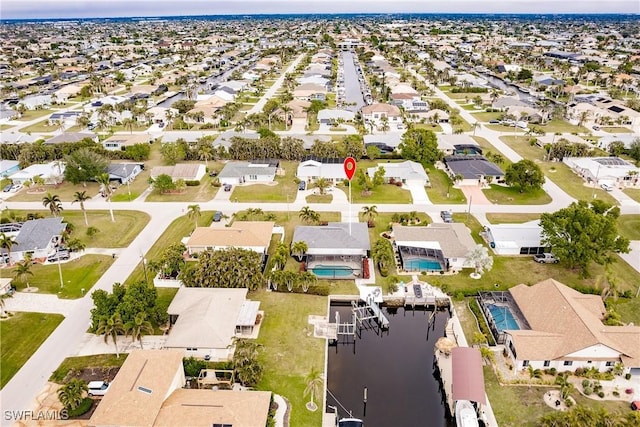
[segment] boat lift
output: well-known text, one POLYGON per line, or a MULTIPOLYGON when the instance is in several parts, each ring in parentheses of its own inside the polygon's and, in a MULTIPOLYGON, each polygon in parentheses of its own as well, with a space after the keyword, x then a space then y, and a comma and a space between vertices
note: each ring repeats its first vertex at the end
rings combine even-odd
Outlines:
POLYGON ((388 329, 389 325, 389 321, 377 303, 375 302, 373 294, 368 294, 365 300, 366 306, 360 306, 354 301, 352 301, 352 311, 356 319, 361 326, 365 320, 366 321, 372 319, 376 320, 381 329, 388 329))

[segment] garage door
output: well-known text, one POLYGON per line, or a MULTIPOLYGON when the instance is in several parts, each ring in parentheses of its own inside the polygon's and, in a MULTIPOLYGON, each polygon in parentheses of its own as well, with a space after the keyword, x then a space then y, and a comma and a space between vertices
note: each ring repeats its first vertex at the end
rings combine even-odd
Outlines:
POLYGON ((640 368, 631 368, 630 371, 631 375, 636 376, 640 376, 640 368))

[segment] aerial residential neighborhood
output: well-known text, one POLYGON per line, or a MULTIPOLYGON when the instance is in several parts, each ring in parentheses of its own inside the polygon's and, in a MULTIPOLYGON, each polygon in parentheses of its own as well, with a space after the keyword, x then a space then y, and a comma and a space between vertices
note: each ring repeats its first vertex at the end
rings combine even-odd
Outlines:
POLYGON ((324 9, 274 9, 275 2, 261 2, 262 10, 245 10, 241 0, 223 12, 221 2, 184 1, 184 11, 159 1, 157 11, 137 0, 123 13, 121 3, 79 6, 70 0, 23 5, 11 0, 2 5, 0 33, 0 402, 3 426, 232 426, 236 427, 531 426, 640 426, 640 9, 625 0, 602 16, 576 6, 508 11, 490 0, 481 2, 487 11, 450 9, 458 14, 433 13, 417 3, 392 11, 376 0, 359 15, 330 0, 324 9))

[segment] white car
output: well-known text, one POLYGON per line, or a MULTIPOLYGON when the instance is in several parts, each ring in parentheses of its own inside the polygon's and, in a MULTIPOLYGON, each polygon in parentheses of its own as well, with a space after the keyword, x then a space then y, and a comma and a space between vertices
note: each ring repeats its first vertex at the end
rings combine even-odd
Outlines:
POLYGON ((600 183, 600 187, 604 190, 608 192, 612 191, 615 188, 610 184, 606 183, 602 183, 601 185, 600 183))
POLYGON ((90 397, 95 396, 101 396, 105 395, 109 388, 111 384, 104 381, 92 381, 88 383, 88 394, 90 397))
POLYGON ((14 193, 18 192, 19 190, 23 188, 23 185, 21 184, 15 184, 17 185, 13 185, 9 191, 9 192, 14 193))

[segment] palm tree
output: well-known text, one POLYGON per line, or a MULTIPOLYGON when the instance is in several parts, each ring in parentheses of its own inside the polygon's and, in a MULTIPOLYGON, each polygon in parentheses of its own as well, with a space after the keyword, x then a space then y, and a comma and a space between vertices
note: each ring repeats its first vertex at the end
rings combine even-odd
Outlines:
POLYGON ((26 282, 27 287, 29 290, 30 286, 28 279, 28 276, 32 276, 35 274, 30 270, 33 264, 29 255, 22 261, 17 263, 17 265, 14 271, 14 277, 22 282, 26 282))
POLYGON ((112 222, 116 222, 115 221, 111 204, 111 198, 113 191, 110 184, 109 173, 103 173, 95 177, 95 179, 101 186, 101 190, 106 197, 109 204, 109 209, 112 222))
POLYGON ((88 392, 88 387, 86 382, 79 378, 71 378, 63 387, 59 389, 57 393, 60 403, 62 403, 65 408, 72 411, 76 409, 84 401, 84 394, 88 392))
POLYGON ((53 216, 56 217, 63 209, 61 201, 58 195, 52 194, 50 192, 45 196, 43 197, 42 202, 44 206, 49 208, 53 216))
POLYGON ((376 205, 371 205, 373 206, 366 206, 362 208, 363 213, 367 218, 368 221, 373 221, 377 215, 378 214, 376 205))
POLYGON ((301 260, 304 255, 308 249, 308 244, 304 241, 297 241, 292 244, 291 249, 291 254, 300 260, 301 260))
POLYGON ((84 202, 90 199, 91 197, 86 194, 86 191, 79 191, 74 193, 74 199, 71 204, 78 202, 82 211, 84 216, 85 224, 87 226, 89 225, 88 222, 87 216, 84 204, 84 202))
POLYGON ((530 365, 528 365, 529 381, 529 390, 531 387, 532 382, 533 378, 538 379, 542 377, 542 371, 539 369, 535 369, 530 365))
POLYGON ((141 312, 136 315, 134 319, 128 322, 124 325, 125 331, 126 336, 131 335, 134 343, 137 339, 140 343, 141 349, 143 349, 142 338, 145 335, 149 334, 153 334, 153 327, 151 323, 146 318, 146 312, 141 312))
POLYGON ((487 247, 482 245, 478 244, 466 255, 467 260, 474 266, 475 270, 472 276, 477 278, 483 274, 484 270, 491 271, 493 264, 493 258, 489 255, 487 247))
POLYGON ((198 221, 201 216, 201 210, 199 205, 198 204, 188 205, 188 215, 187 213, 188 218, 194 221, 194 224, 197 229, 198 223, 198 221))
POLYGON ((263 369, 258 360, 258 350, 263 346, 253 341, 234 338, 234 342, 235 350, 233 360, 235 374, 243 386, 253 386, 259 382, 262 377, 263 369))
POLYGON ((300 219, 302 219, 307 224, 318 221, 319 219, 319 214, 311 209, 310 208, 309 206, 305 206, 300 210, 299 215, 300 219))
POLYGON ((108 338, 111 337, 114 343, 116 351, 117 358, 119 358, 119 353, 117 343, 117 339, 118 335, 124 334, 126 331, 120 315, 119 313, 115 313, 111 316, 100 319, 97 330, 96 331, 96 335, 104 335, 104 342, 108 344, 108 338))
POLYGON ((316 275, 308 271, 306 271, 299 274, 298 281, 301 283, 303 291, 303 292, 307 293, 312 284, 313 285, 316 284, 318 279, 316 275))
POLYGON ((305 378, 306 386, 304 393, 304 397, 310 394, 310 401, 306 405, 307 409, 311 411, 317 410, 317 406, 314 401, 314 396, 319 395, 324 382, 320 372, 313 366, 305 378))
POLYGON ((326 194, 325 193, 327 188, 331 186, 329 180, 323 177, 321 177, 316 180, 315 184, 319 191, 320 195, 326 194))
POLYGON ((17 243, 14 236, 10 236, 5 234, 6 233, 0 233, 0 248, 6 249, 7 253, 7 260, 8 258, 7 264, 11 265, 11 250, 13 246, 17 243))

